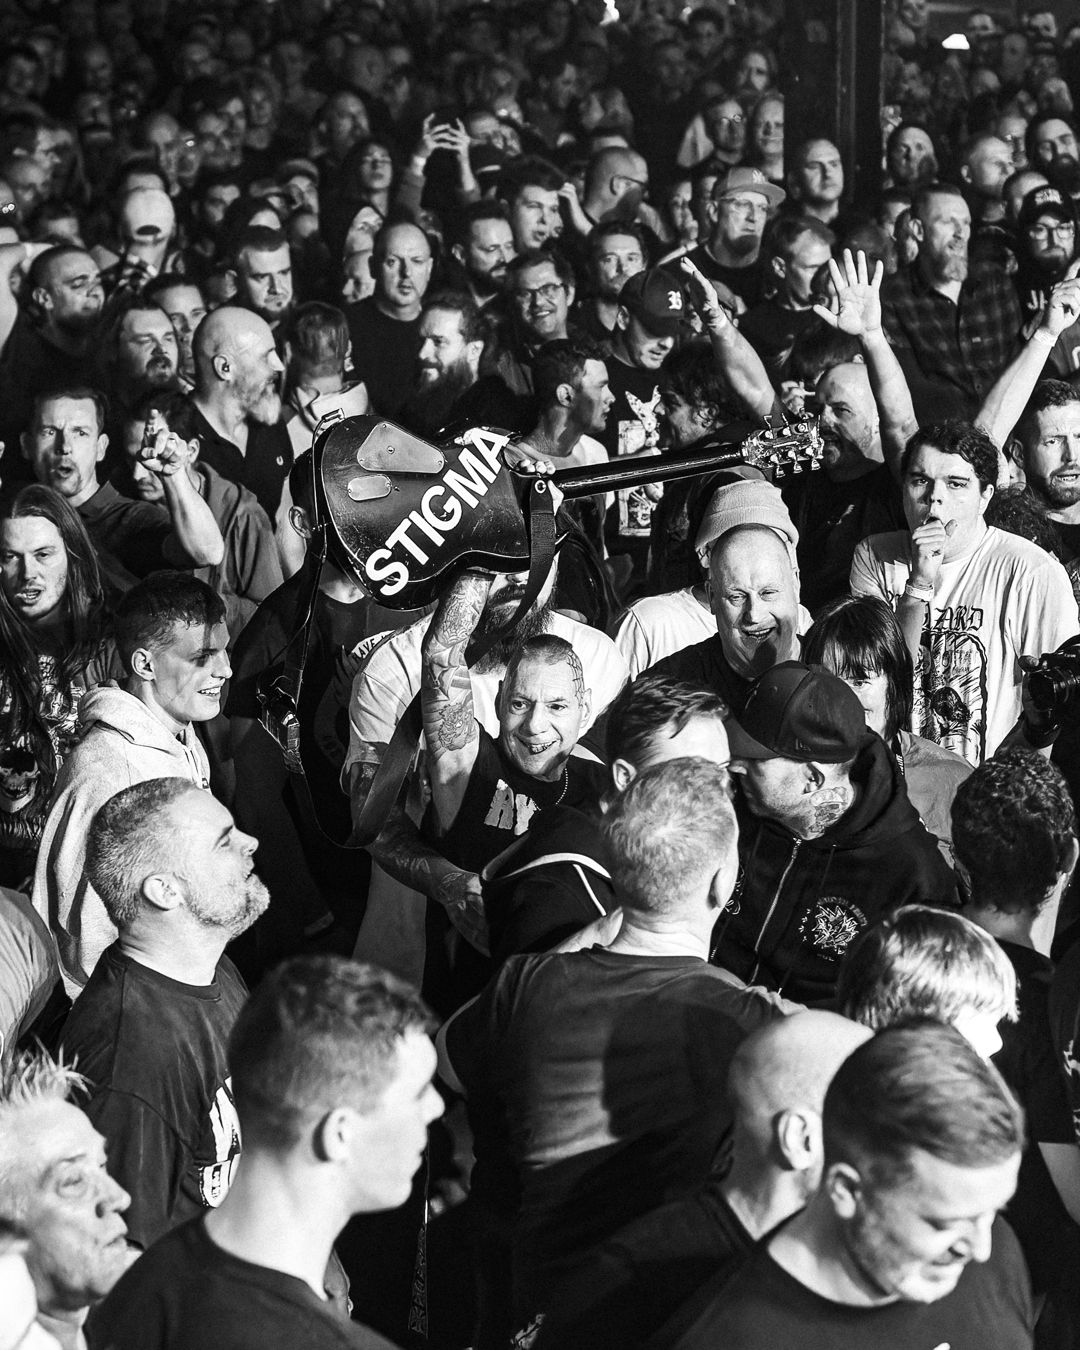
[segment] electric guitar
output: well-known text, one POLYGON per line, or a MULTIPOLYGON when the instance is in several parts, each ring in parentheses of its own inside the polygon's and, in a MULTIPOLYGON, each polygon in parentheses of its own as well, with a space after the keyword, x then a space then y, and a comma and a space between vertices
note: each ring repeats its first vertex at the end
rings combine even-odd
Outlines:
MULTIPOLYGON (((379 604, 394 609, 416 609, 437 600, 449 573, 468 564, 505 572, 527 571, 530 560, 529 523, 520 503, 536 477, 507 468, 502 454, 513 438, 503 431, 483 427, 471 428, 445 446, 434 445, 393 424, 368 415, 342 419, 317 433, 313 448, 318 512, 327 524, 327 545, 336 562, 379 604)), ((568 499, 694 476, 743 464, 754 466, 774 478, 820 467, 822 445, 816 421, 806 420, 778 428, 747 428, 748 434, 703 453, 670 453, 557 471, 547 479, 568 499)))

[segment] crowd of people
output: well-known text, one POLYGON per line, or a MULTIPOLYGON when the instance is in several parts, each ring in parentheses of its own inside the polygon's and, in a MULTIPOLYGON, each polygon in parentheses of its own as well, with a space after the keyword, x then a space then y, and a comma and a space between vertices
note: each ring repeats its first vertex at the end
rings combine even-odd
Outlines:
POLYGON ((932 40, 927 0, 887 0, 882 80, 880 173, 860 182, 826 126, 784 127, 799 51, 782 0, 451 3, 440 0, 7 0, 0 21, 0 1350, 276 1350, 429 1345, 439 1350, 831 1349, 1076 1350, 1080 1343, 1080 829, 1080 142, 1080 27, 1027 3, 1013 28, 972 9, 959 44, 932 40), (518 563, 447 568, 422 608, 400 608, 350 549, 372 478, 350 478, 344 507, 322 478, 328 436, 356 417, 360 445, 383 421, 399 429, 376 469, 416 473, 486 436, 488 474, 408 518, 438 541, 502 474, 507 497, 552 500, 555 559, 518 563), (606 480, 569 494, 557 471, 607 466, 606 480), (666 477, 649 461, 669 450, 694 471, 666 477))

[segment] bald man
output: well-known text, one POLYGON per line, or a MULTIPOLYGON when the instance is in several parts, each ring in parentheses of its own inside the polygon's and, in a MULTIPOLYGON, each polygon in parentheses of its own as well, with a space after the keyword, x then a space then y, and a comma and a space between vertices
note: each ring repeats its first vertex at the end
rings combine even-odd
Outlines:
POLYGON ((370 269, 376 281, 373 295, 346 307, 355 375, 365 383, 374 412, 394 419, 414 387, 421 341, 419 330, 422 303, 429 284, 433 267, 432 251, 426 235, 419 227, 408 223, 386 225, 376 234, 370 269))
POLYGON ((699 1299, 708 1300, 762 1236, 803 1207, 821 1179, 823 1156, 820 1118, 827 1086, 845 1058, 872 1035, 869 1029, 829 1011, 808 1011, 776 1021, 749 1035, 733 1056, 727 1085, 735 1114, 729 1168, 720 1181, 721 1166, 695 1194, 670 1202, 629 1224, 586 1256, 545 1327, 537 1350, 630 1350, 664 1327, 656 1343, 668 1344, 695 1317, 699 1299))
POLYGON ((210 313, 201 321, 193 339, 195 386, 188 398, 194 414, 192 434, 199 439, 201 460, 226 478, 250 490, 273 521, 280 503, 282 487, 292 463, 292 446, 281 416, 281 378, 284 371, 269 324, 250 310, 227 305, 210 313))

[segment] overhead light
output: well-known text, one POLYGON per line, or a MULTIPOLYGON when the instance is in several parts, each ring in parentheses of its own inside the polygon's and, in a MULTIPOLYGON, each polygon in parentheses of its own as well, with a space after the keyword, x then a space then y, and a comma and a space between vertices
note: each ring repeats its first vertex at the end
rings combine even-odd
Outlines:
POLYGON ((952 51, 970 51, 970 44, 966 35, 962 33, 953 33, 944 39, 941 44, 944 49, 952 51))

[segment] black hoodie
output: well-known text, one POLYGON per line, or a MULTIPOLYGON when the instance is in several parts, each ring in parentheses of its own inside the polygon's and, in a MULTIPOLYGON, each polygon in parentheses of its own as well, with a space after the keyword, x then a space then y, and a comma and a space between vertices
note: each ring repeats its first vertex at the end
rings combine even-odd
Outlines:
POLYGON ((858 795, 846 814, 817 838, 803 841, 777 822, 751 814, 738 796, 740 876, 732 906, 721 916, 714 933, 714 962, 753 984, 762 984, 794 1000, 819 1005, 834 999, 838 965, 849 944, 866 926, 901 904, 917 902, 948 905, 956 904, 955 878, 909 800, 897 762, 879 736, 870 733, 856 760, 850 777, 858 795))

